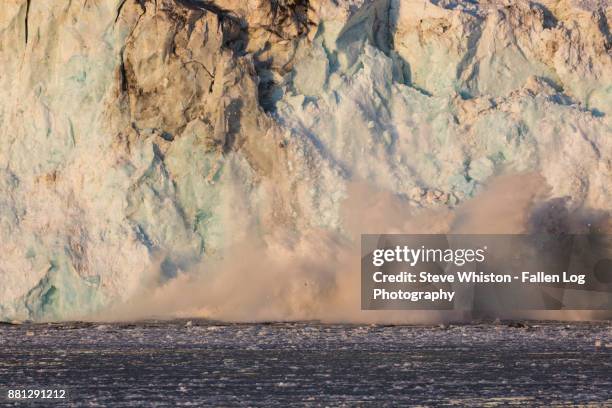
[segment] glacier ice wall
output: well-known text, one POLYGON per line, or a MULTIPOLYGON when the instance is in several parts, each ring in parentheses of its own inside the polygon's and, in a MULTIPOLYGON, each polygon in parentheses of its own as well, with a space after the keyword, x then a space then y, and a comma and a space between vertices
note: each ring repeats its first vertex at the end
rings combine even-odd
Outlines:
POLYGON ((0 14, 0 98, 0 318, 48 320, 83 317, 135 295, 140 287, 172 281, 206 258, 220 257, 224 249, 247 238, 253 230, 263 237, 274 237, 278 230, 291 231, 293 241, 314 228, 341 233, 345 230, 340 212, 349 182, 359 179, 390 192, 415 208, 454 207, 477 194, 494 175, 523 171, 539 172, 550 186, 550 198, 561 200, 567 210, 582 208, 605 212, 611 210, 612 146, 609 117, 612 105, 612 63, 609 25, 612 9, 606 1, 551 0, 474 2, 467 0, 249 0, 83 0, 68 2, 7 0, 0 14))

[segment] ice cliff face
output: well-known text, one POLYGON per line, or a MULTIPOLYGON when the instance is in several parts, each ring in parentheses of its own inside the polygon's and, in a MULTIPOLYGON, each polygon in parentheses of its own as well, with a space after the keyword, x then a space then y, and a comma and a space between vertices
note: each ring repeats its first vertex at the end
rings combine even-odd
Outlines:
POLYGON ((106 0, 52 1, 6 0, 0 13, 0 255, 0 317, 41 320, 79 317, 130 297, 142 284, 172 279, 203 259, 215 256, 253 230, 266 237, 281 228, 295 237, 312 228, 343 232, 339 210, 349 180, 365 180, 419 207, 453 206, 473 196, 492 175, 523 170, 538 170, 567 209, 609 210, 612 197, 612 142, 609 118, 612 113, 612 63, 609 24, 612 8, 607 1, 569 0, 514 1, 388 0, 213 0, 106 0))

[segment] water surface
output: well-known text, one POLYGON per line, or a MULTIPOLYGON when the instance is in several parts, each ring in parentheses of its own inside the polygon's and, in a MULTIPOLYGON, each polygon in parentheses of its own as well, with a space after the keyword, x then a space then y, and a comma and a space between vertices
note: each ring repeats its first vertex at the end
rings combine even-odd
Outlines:
POLYGON ((181 406, 269 406, 306 405, 318 406, 341 405, 425 405, 446 406, 490 404, 494 406, 563 404, 568 405, 588 403, 612 406, 612 323, 496 323, 442 326, 383 326, 325 325, 314 323, 239 324, 226 325, 202 321, 147 322, 128 324, 95 324, 87 323, 0 325, 0 379, 4 404, 7 388, 63 388, 68 390, 67 400, 40 402, 41 406, 181 406))

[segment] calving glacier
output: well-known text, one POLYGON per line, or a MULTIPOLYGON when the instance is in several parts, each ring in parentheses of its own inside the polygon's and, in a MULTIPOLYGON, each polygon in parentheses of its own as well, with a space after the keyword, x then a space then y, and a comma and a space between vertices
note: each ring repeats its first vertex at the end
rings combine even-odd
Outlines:
MULTIPOLYGON (((418 212, 433 209, 449 213, 483 193, 483 186, 496 176, 518 173, 539 175, 548 187, 541 203, 551 218, 578 212, 599 216, 611 210, 612 142, 609 117, 612 104, 612 63, 609 24, 612 8, 607 1, 549 0, 530 1, 410 0, 101 0, 49 1, 5 0, 0 15, 0 139, 0 318, 46 320, 85 318, 156 288, 193 277, 213 285, 228 271, 208 265, 225 258, 229 248, 256 241, 284 256, 318 258, 321 235, 351 242, 354 238, 341 208, 366 200, 368 194, 351 195, 351 185, 356 182, 390 194, 397 203, 418 212)), ((315 273, 307 263, 299 274, 303 307, 310 315, 289 314, 277 318, 318 318, 320 297, 339 290, 333 272, 315 273)), ((208 317, 222 317, 225 303, 206 292, 198 294, 208 317)), ((260 297, 284 297, 270 288, 298 273, 287 267, 260 297)), ((242 263, 228 286, 262 272, 242 263)), ((515 186, 498 200, 507 201, 525 186, 515 186)))

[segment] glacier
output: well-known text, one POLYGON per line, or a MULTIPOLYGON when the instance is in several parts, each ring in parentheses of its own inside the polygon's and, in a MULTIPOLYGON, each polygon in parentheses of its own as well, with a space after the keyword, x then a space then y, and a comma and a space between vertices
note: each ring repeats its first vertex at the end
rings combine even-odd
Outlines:
MULTIPOLYGON (((521 172, 539 173, 548 186, 546 201, 560 203, 564 211, 609 214, 612 195, 612 142, 609 116, 612 110, 611 5, 605 0, 476 1, 464 0, 211 0, 79 0, 66 3, 8 0, 0 13, 0 55, 2 96, 0 100, 0 318, 43 321, 83 318, 140 295, 142 286, 160 286, 189 275, 224 274, 198 266, 205 260, 223 258, 224 251, 256 235, 270 247, 281 246, 290 253, 313 231, 324 231, 350 239, 342 208, 355 180, 388 192, 415 211, 440 208, 450 211, 480 195, 492 177, 521 172)), ((241 273, 258 274, 245 267, 241 273)))

